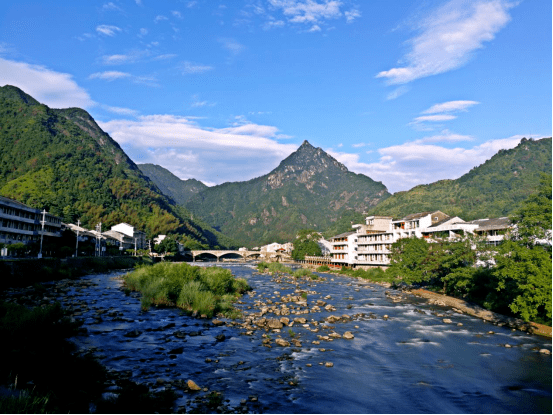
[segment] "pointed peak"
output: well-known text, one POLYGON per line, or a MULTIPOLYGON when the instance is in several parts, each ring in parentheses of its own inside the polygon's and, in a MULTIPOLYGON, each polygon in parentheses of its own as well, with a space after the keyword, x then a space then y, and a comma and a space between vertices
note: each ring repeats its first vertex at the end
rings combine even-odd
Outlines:
POLYGON ((301 148, 315 148, 306 140, 304 140, 300 147, 301 148))

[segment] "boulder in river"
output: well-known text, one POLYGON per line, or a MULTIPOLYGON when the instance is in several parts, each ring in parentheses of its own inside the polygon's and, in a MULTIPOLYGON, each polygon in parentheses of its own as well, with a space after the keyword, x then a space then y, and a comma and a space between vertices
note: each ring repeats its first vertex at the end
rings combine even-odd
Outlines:
POLYGON ((192 380, 188 380, 187 382, 187 386, 189 390, 195 391, 199 391, 202 389, 192 380))
POLYGON ((279 338, 278 337, 275 341, 276 344, 283 347, 287 347, 290 346, 290 343, 287 341, 283 339, 279 338))
POLYGON ((350 331, 346 331, 343 335, 342 337, 345 339, 353 339, 354 337, 354 336, 350 331))

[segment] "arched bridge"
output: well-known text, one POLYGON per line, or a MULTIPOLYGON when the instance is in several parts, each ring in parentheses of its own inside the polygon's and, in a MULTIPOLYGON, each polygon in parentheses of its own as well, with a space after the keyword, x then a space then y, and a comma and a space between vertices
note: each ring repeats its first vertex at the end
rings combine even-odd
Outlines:
POLYGON ((258 259, 268 261, 277 262, 290 259, 290 255, 286 253, 282 252, 252 251, 224 250, 193 250, 188 252, 192 255, 193 262, 197 259, 206 258, 206 259, 215 257, 218 263, 222 259, 241 259, 244 261, 258 259))

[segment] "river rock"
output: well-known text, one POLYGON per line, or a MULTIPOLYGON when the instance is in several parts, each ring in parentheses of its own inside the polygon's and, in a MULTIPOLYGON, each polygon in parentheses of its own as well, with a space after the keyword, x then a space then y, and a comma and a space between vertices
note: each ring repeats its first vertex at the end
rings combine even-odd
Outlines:
POLYGON ((325 365, 325 367, 332 367, 335 365, 331 362, 326 362, 325 365))
POLYGON ((202 389, 192 380, 188 380, 187 382, 187 386, 189 390, 195 391, 199 391, 202 389))
POLYGON ((283 327, 283 323, 279 320, 275 319, 268 319, 265 326, 271 329, 280 329, 283 327))
POLYGON ((290 320, 289 318, 285 317, 281 317, 279 321, 284 325, 287 326, 289 324, 290 320))
POLYGON ((346 331, 343 335, 342 337, 345 339, 353 339, 354 337, 354 336, 350 331, 346 331))
POLYGON ((275 341, 276 344, 283 347, 287 347, 290 346, 290 343, 287 341, 283 339, 279 338, 278 337, 275 341))
POLYGON ((301 324, 304 324, 308 321, 305 318, 301 317, 296 317, 298 318, 294 318, 294 322, 301 324))
POLYGON ((452 320, 447 318, 445 318, 441 321, 443 321, 443 323, 450 324, 452 323, 452 320))
POLYGON ((223 321, 217 319, 213 319, 215 320, 212 320, 212 324, 215 326, 221 326, 225 324, 223 321))
POLYGON ((547 355, 551 355, 551 351, 547 349, 540 349, 539 352, 540 353, 547 355))

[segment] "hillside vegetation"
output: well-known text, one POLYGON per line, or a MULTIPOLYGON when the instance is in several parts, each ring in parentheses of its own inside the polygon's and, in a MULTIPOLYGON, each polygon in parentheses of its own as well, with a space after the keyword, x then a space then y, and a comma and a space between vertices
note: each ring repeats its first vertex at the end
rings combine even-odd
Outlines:
POLYGON ((188 238, 213 245, 231 245, 232 241, 190 219, 190 213, 183 208, 173 204, 137 167, 111 137, 100 129, 94 120, 86 111, 77 108, 61 109, 52 109, 40 103, 16 87, 4 86, 0 90, 0 194, 62 217, 65 222, 76 222, 79 218, 84 227, 93 228, 101 221, 104 229, 121 222, 126 222, 146 231, 149 237, 159 234, 180 233, 188 238))
POLYGON ((162 193, 169 197, 179 205, 184 205, 190 198, 208 187, 203 183, 195 179, 182 180, 166 169, 158 165, 146 163, 147 164, 137 164, 142 173, 155 183, 162 193))
POLYGON ((538 189, 541 173, 551 173, 552 165, 552 138, 544 138, 539 140, 523 139, 515 149, 501 150, 489 160, 456 180, 442 180, 430 184, 417 186, 410 190, 396 193, 370 210, 369 214, 387 215, 400 218, 412 213, 436 210, 440 210, 451 216, 458 216, 465 220, 507 216, 520 208, 524 200, 538 189))
POLYGON ((298 150, 282 161, 278 167, 268 174, 245 182, 226 183, 206 189, 191 198, 185 206, 195 214, 199 215, 211 226, 225 234, 230 235, 244 245, 250 247, 275 242, 294 241, 297 230, 308 228, 323 231, 329 227, 347 211, 366 212, 372 206, 389 197, 389 193, 383 184, 361 174, 352 173, 343 165, 319 148, 314 147, 305 140, 298 150))

